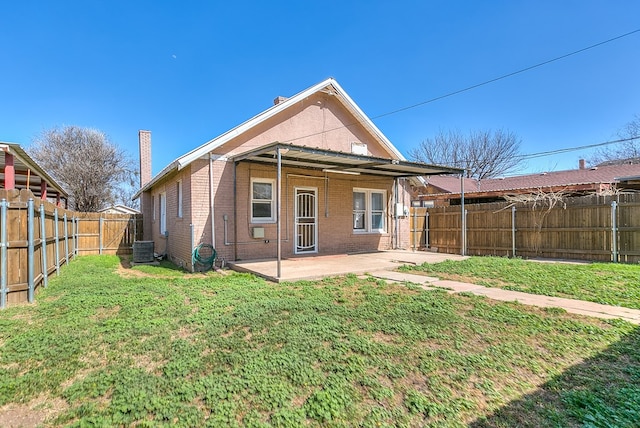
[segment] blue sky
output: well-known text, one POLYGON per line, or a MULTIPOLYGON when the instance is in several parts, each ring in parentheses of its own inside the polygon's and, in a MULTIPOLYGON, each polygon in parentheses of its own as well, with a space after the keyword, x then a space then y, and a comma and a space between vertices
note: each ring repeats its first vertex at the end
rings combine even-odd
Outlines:
MULTIPOLYGON (((137 159, 137 130, 151 129, 154 175, 172 160, 268 108, 277 95, 290 96, 326 78, 333 76, 402 153, 442 130, 508 129, 521 137, 523 154, 598 143, 615 138, 616 131, 640 112, 640 32, 587 51, 491 84, 389 116, 376 117, 528 67, 640 28, 640 4, 637 0, 445 1, 189 1, 41 1, 2 1, 0 14, 0 139, 28 146, 38 132, 61 124, 98 128, 137 159)), ((578 159, 592 153, 587 150, 529 160, 522 173, 577 168, 578 159)))

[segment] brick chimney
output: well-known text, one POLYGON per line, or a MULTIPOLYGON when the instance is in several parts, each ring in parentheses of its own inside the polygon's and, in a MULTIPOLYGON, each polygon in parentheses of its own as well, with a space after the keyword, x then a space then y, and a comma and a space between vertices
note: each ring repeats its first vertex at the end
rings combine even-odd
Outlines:
POLYGON ((579 159, 579 169, 582 170, 586 169, 585 159, 579 159))
POLYGON ((151 131, 143 130, 139 130, 139 142, 140 164, 140 186, 141 188, 150 181, 152 177, 151 160, 151 131))

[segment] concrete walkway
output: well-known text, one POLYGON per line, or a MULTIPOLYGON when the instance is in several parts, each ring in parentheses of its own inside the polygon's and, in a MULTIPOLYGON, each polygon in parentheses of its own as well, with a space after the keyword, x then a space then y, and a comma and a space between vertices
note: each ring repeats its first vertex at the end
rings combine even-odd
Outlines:
POLYGON ((640 324, 640 310, 631 309, 577 300, 539 295, 487 287, 472 284, 446 280, 439 280, 438 278, 392 271, 378 270, 369 274, 374 277, 398 283, 413 283, 426 289, 441 288, 447 289, 449 293, 455 293, 466 292, 484 296, 495 300, 506 301, 516 301, 523 304, 541 307, 554 307, 561 308, 571 313, 607 319, 619 318, 634 324, 640 324))

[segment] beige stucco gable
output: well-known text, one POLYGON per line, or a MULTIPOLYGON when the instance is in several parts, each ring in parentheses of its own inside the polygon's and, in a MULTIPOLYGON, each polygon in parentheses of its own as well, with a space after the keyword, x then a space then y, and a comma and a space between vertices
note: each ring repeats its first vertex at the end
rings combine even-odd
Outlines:
POLYGON ((355 117, 336 96, 325 92, 317 92, 301 100, 222 145, 214 149, 212 153, 224 156, 231 156, 275 142, 288 143, 300 146, 304 146, 347 153, 351 153, 354 144, 366 149, 366 155, 389 158, 397 158, 397 155, 390 150, 355 117))

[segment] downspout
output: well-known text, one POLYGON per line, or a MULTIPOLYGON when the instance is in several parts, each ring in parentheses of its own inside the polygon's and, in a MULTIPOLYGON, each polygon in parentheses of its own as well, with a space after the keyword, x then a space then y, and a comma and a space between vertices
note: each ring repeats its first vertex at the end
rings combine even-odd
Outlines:
POLYGON ((209 183, 210 187, 209 191, 210 201, 210 209, 211 231, 211 244, 214 249, 216 248, 215 229, 215 223, 214 218, 215 220, 214 209, 214 198, 215 194, 214 189, 213 164, 213 154, 209 153, 209 183))

